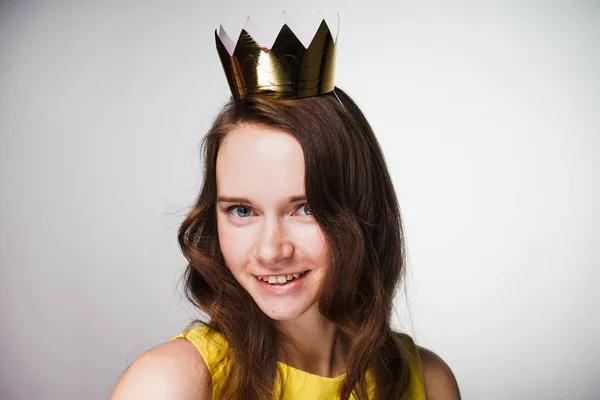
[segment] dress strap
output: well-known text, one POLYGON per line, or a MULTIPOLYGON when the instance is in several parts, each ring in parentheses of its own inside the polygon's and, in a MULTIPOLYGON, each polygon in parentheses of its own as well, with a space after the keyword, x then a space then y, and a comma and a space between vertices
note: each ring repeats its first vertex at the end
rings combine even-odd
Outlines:
POLYGON ((401 351, 407 359, 411 371, 409 385, 406 393, 403 398, 406 399, 417 400, 426 399, 425 394, 425 388, 423 376, 423 371, 421 359, 419 354, 418 347, 409 335, 401 333, 396 333, 395 338, 401 351))
POLYGON ((213 383, 213 390, 217 383, 227 370, 227 360, 226 360, 228 345, 226 340, 222 334, 212 329, 205 325, 201 325, 190 329, 172 338, 171 340, 182 339, 186 339, 194 345, 201 355, 211 376, 213 383))

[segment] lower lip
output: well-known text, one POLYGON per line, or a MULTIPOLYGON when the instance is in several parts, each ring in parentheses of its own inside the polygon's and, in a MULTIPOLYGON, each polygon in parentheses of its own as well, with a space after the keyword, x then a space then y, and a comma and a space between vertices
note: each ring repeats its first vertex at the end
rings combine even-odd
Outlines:
POLYGON ((257 278, 256 280, 261 289, 268 293, 273 294, 287 294, 299 290, 310 271, 308 271, 302 275, 298 278, 293 279, 284 284, 270 284, 257 278))

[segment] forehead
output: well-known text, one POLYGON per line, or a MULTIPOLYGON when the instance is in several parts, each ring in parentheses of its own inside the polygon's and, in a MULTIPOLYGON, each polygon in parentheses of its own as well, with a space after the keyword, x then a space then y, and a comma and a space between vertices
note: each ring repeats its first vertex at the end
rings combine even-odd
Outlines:
POLYGON ((292 134, 276 128, 254 124, 243 124, 227 134, 220 147, 216 164, 217 186, 218 195, 233 196, 243 196, 266 200, 304 193, 304 161, 303 152, 300 144, 292 134))

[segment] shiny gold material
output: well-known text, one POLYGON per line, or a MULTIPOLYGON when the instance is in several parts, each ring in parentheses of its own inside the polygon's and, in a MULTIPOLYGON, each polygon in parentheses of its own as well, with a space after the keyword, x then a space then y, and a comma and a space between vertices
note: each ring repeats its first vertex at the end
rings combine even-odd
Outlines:
POLYGON ((320 25, 308 48, 304 46, 287 24, 283 25, 275 41, 270 49, 262 48, 246 30, 242 30, 232 56, 228 52, 216 31, 215 32, 217 51, 219 55, 233 96, 238 100, 250 94, 258 94, 266 92, 277 92, 284 98, 292 99, 313 96, 330 92, 334 90, 334 78, 336 46, 331 33, 324 19, 320 25))

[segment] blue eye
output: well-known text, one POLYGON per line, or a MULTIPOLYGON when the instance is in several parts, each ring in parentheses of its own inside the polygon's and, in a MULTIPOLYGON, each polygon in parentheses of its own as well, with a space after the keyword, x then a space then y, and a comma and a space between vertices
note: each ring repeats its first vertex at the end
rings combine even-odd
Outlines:
POLYGON ((237 215, 241 217, 245 217, 249 216, 251 212, 250 208, 242 206, 243 207, 237 207, 237 215))
POLYGON ((246 206, 240 205, 236 205, 228 208, 226 211, 230 213, 231 211, 236 210, 235 215, 238 217, 242 218, 246 218, 250 216, 251 212, 251 208, 246 206))
POLYGON ((299 207, 301 210, 303 207, 306 213, 306 215, 312 215, 310 208, 308 204, 304 204, 299 207))

